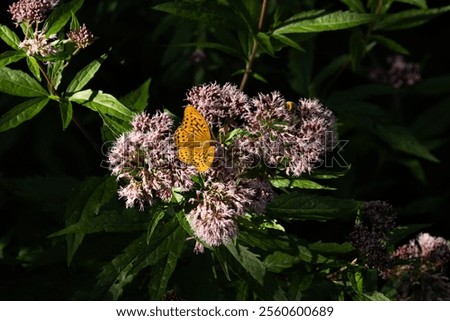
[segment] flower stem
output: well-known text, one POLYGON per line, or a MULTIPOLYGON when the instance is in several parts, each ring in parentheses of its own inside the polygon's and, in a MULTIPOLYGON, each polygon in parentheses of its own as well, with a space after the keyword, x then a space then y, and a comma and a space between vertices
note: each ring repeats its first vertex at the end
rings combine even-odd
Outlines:
MULTIPOLYGON (((243 91, 248 81, 249 76, 252 72, 252 66, 254 62, 256 55, 258 47, 258 43, 256 37, 257 36, 254 36, 253 45, 251 53, 247 62, 243 77, 241 81, 240 88, 241 91, 243 91)), ((260 14, 258 24, 258 31, 261 31, 262 27, 263 27, 264 17, 266 13, 267 7, 267 0, 263 0, 260 14)))

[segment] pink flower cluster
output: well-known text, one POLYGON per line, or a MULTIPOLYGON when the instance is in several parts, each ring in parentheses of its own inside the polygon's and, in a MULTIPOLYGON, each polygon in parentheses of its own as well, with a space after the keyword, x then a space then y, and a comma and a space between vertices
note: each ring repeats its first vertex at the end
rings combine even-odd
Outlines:
POLYGON ((119 191, 119 196, 125 200, 127 208, 138 205, 142 211, 146 204, 153 204, 157 199, 167 203, 172 197, 172 191, 185 192, 188 202, 187 218, 198 241, 195 250, 202 253, 204 246, 217 246, 230 242, 238 233, 237 218, 247 213, 263 213, 274 196, 274 192, 269 182, 267 172, 277 169, 289 176, 299 176, 306 172, 310 172, 323 154, 331 149, 331 145, 325 141, 328 132, 334 137, 335 133, 334 125, 335 121, 333 114, 317 100, 301 99, 294 108, 289 108, 285 99, 277 92, 263 94, 250 98, 233 85, 228 83, 222 86, 214 83, 194 87, 187 94, 187 101, 199 111, 219 138, 214 142, 215 156, 213 164, 203 175, 201 180, 191 178, 199 173, 194 166, 184 164, 179 161, 173 139, 173 121, 167 114, 161 113, 151 116, 145 113, 137 116, 132 123, 133 129, 116 140, 108 156, 112 174, 125 183, 119 191), (260 175, 250 174, 256 172, 260 175))

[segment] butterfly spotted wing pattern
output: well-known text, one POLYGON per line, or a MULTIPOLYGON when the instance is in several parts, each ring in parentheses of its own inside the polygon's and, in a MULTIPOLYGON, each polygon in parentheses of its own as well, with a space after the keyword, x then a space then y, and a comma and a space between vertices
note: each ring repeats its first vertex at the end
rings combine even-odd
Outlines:
POLYGON ((209 169, 214 159, 215 150, 213 146, 211 146, 211 136, 209 126, 204 117, 191 105, 189 105, 185 108, 183 121, 176 131, 174 136, 176 145, 178 149, 178 157, 182 162, 195 166, 199 172, 204 172, 209 169))

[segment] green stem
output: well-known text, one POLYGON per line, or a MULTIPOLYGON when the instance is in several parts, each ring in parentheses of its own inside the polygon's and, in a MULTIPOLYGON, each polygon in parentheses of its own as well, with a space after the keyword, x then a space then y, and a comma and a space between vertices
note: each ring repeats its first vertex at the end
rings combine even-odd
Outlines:
MULTIPOLYGON (((243 77, 241 81, 240 88, 241 91, 243 91, 248 81, 249 76, 252 72, 252 68, 257 51, 258 47, 258 43, 255 35, 254 38, 252 50, 248 60, 246 64, 246 66, 243 77)), ((263 0, 260 14, 258 24, 258 31, 261 31, 262 27, 263 27, 264 17, 266 13, 267 7, 267 0, 263 0)))

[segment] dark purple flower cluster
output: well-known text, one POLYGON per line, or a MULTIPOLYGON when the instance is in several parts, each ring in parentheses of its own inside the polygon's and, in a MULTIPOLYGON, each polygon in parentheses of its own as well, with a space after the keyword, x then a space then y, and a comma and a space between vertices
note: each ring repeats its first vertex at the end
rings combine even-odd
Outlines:
POLYGON ((374 268, 378 270, 382 273, 388 269, 391 265, 391 261, 388 250, 388 238, 389 234, 395 226, 395 221, 396 215, 391 205, 382 201, 374 201, 370 202, 366 202, 363 207, 362 212, 364 216, 370 223, 366 224, 360 222, 355 225, 353 230, 350 234, 350 239, 353 246, 357 249, 366 265, 371 268, 374 268))
POLYGON ((377 67, 370 70, 368 76, 372 80, 388 84, 395 88, 401 88, 401 87, 414 85, 416 83, 421 80, 420 65, 417 63, 406 62, 405 57, 399 55, 388 56, 387 61, 389 68, 387 69, 377 67))

